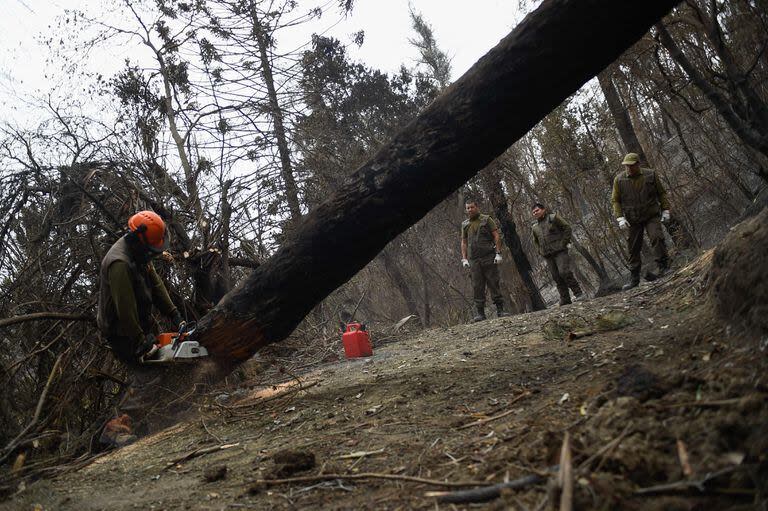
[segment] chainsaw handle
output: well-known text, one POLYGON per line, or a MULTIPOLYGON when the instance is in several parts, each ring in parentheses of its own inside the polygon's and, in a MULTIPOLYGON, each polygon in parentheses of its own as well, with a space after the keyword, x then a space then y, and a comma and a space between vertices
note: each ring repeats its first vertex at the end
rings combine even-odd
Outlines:
POLYGON ((179 334, 180 336, 191 333, 191 332, 195 330, 196 326, 196 322, 192 321, 183 321, 179 328, 179 334))

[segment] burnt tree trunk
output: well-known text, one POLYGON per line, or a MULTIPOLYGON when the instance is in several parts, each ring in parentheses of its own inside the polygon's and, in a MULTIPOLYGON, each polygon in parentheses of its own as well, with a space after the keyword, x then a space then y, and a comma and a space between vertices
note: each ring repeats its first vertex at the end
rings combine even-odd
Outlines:
MULTIPOLYGON (((616 286, 612 283, 604 266, 596 260, 588 250, 580 243, 576 239, 572 239, 571 243, 573 247, 586 261, 597 276, 598 278, 598 287, 595 296, 604 296, 615 291, 619 291, 620 287, 616 286)), ((577 268, 575 264, 573 268, 577 268)))
POLYGON ((381 257, 385 270, 389 276, 394 286, 398 291, 404 300, 408 314, 418 314, 419 311, 417 303, 405 277, 404 276, 399 263, 395 258, 392 247, 381 252, 381 257))
POLYGON ((610 113, 615 123, 626 152, 632 152, 637 153, 642 161, 647 161, 645 154, 633 127, 628 113, 622 102, 611 77, 611 68, 605 70, 598 75, 599 84, 605 98, 610 113))
POLYGON ((497 174, 493 169, 488 169, 483 183, 487 192, 506 244, 510 250, 514 264, 523 283, 527 294, 526 299, 530 310, 545 310, 546 305, 533 278, 532 266, 524 250, 519 236, 517 232, 516 225, 510 214, 507 200, 497 174))
POLYGON ((211 358, 227 370, 252 356, 262 346, 284 339, 316 304, 359 271, 398 234, 414 223, 532 128, 545 115, 616 58, 674 6, 677 0, 650 0, 623 2, 612 0, 547 0, 411 122, 371 159, 346 179, 338 191, 299 222, 289 240, 267 261, 247 277, 198 323, 195 338, 208 348, 211 358))
POLYGON ((431 293, 429 285, 431 281, 428 270, 426 261, 420 257, 415 257, 414 259, 418 267, 421 280, 422 290, 422 298, 423 304, 421 316, 421 323, 424 328, 431 326, 432 321, 431 293))

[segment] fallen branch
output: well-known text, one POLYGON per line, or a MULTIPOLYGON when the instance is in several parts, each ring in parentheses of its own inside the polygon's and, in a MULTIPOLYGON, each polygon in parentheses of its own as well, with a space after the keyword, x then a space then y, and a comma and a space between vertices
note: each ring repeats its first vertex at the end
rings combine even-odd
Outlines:
POLYGON ((360 451, 338 456, 338 459, 355 459, 384 453, 386 449, 382 448, 374 451, 360 451))
POLYGON ((178 464, 201 456, 231 448, 239 446, 240 442, 239 443, 219 445, 206 448, 198 449, 189 453, 186 455, 171 462, 168 462, 166 466, 163 470, 165 471, 178 464))
POLYGON ((588 468, 593 461, 599 457, 606 455, 615 449, 627 435, 633 423, 630 423, 617 437, 609 442, 579 465, 577 472, 581 472, 583 470, 588 468))
MULTIPOLYGON (((66 463, 50 466, 48 460, 44 460, 34 464, 29 464, 24 467, 24 477, 28 480, 35 480, 41 477, 48 477, 61 475, 70 472, 79 470, 91 464, 98 459, 112 453, 112 451, 107 451, 97 454, 85 453, 79 457, 66 463)), ((6 493, 9 488, 18 490, 18 480, 13 474, 8 473, 0 478, 0 495, 6 493), (7 485, 11 482, 11 486, 7 485)))
POLYGON ((565 335, 565 341, 568 342, 581 338, 590 336, 595 334, 599 332, 598 330, 589 330, 585 331, 570 331, 565 335))
POLYGON ((713 480, 718 478, 741 470, 745 470, 755 468, 755 465, 740 465, 725 468, 714 472, 707 473, 701 480, 685 480, 648 487, 635 490, 634 494, 640 496, 682 492, 692 490, 696 490, 701 493, 706 493, 709 489, 705 486, 713 480))
POLYGON ((689 457, 685 443, 680 439, 678 438, 676 442, 677 448, 678 459, 681 467, 682 472, 685 477, 689 477, 693 474, 693 470, 691 466, 689 457))
POLYGON ((76 314, 56 312, 40 312, 0 319, 0 328, 27 321, 48 320, 54 319, 57 320, 84 321, 95 322, 95 318, 91 315, 85 314, 76 314))
MULTIPOLYGON (((745 398, 734 398, 718 400, 702 401, 695 401, 662 405, 659 407, 666 408, 670 408, 685 407, 689 406, 694 407, 715 407, 737 405, 745 398)), ((762 399, 768 399, 765 395, 762 399)))
POLYGON ((264 398, 259 399, 254 402, 229 406, 219 405, 223 408, 229 410, 246 408, 255 406, 277 399, 284 397, 292 393, 311 388, 320 383, 318 380, 305 384, 300 383, 286 388, 285 390, 264 398))
MULTIPOLYGON (((459 503, 486 502, 498 498, 503 490, 508 489, 519 489, 541 483, 546 481, 547 477, 537 474, 532 474, 514 480, 487 486, 460 491, 452 492, 429 492, 425 493, 425 497, 436 497, 439 503, 459 503)), ((553 471, 559 467, 550 467, 553 471)))
POLYGON ((57 358, 50 372, 45 386, 40 396, 32 419, 22 431, 12 440, 7 444, 2 455, 0 458, 0 462, 5 461, 15 449, 21 439, 36 425, 38 421, 49 390, 59 367, 59 365, 63 356, 66 352, 62 352, 57 358))
MULTIPOLYGON (((464 429, 484 424, 489 422, 494 421, 507 416, 515 412, 513 408, 500 414, 463 425, 456 429, 464 429)), ((526 391, 514 398, 508 405, 511 405, 528 396, 532 393, 526 391)))
POLYGON ((202 416, 200 419, 202 427, 203 427, 206 432, 207 433, 215 440, 221 444, 223 444, 224 443, 221 438, 220 438, 212 432, 210 430, 206 424, 204 419, 202 416))
POLYGON ((264 485, 271 486, 283 484, 311 482, 323 481, 341 479, 345 480, 368 479, 381 479, 412 482, 436 486, 453 487, 457 487, 478 486, 484 484, 479 481, 442 481, 427 479, 411 476, 393 474, 377 473, 360 473, 358 474, 320 474, 312 476, 304 476, 280 479, 262 479, 254 481, 254 485, 264 485))

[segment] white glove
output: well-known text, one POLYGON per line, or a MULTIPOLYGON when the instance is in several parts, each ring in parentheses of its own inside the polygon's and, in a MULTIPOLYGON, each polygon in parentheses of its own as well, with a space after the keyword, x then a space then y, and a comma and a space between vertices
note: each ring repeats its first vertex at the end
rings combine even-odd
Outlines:
POLYGON ((500 253, 497 253, 495 256, 494 260, 494 264, 498 264, 502 262, 502 257, 500 253))
POLYGON ((629 223, 626 219, 625 217, 618 217, 617 220, 620 229, 626 229, 629 227, 629 223))
POLYGON ((663 210, 661 213, 661 221, 665 223, 669 221, 670 219, 670 211, 668 210, 663 210))
POLYGON ((469 268, 470 266, 470 265, 469 261, 465 258, 461 260, 462 264, 464 268, 469 268))

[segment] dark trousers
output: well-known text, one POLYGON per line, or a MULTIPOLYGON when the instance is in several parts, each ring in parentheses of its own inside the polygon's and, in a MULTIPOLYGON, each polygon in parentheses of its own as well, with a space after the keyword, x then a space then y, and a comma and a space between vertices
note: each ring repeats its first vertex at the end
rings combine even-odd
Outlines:
POLYGON ((563 304, 571 303, 569 289, 577 296, 582 294, 581 288, 572 271, 572 262, 567 249, 545 257, 546 262, 550 273, 557 287, 560 298, 560 303, 563 304))
POLYGON ((479 259, 472 259, 470 262, 472 284, 473 286, 473 297, 475 305, 479 308, 485 307, 486 285, 490 292, 493 303, 497 305, 503 305, 503 297, 500 290, 500 282, 498 266, 494 262, 494 256, 479 259))
POLYGON ((657 265, 661 268, 666 268, 668 265, 668 257, 661 222, 659 216, 655 216, 644 222, 631 223, 628 232, 629 268, 633 274, 639 274, 642 262, 641 255, 643 236, 644 231, 647 232, 657 265))
POLYGON ((128 375, 128 384, 124 390, 117 406, 117 414, 127 414, 131 417, 134 427, 140 429, 146 426, 146 422, 149 416, 160 411, 156 410, 159 396, 167 392, 161 385, 164 368, 159 366, 143 365, 133 356, 135 343, 126 337, 118 336, 108 336, 107 338, 115 356, 126 368, 128 375))
POLYGON ((151 417, 162 414, 160 407, 160 396, 167 392, 161 384, 162 378, 162 369, 153 367, 131 366, 128 370, 130 381, 118 406, 118 413, 125 413, 130 416, 135 427, 139 430, 147 428, 151 417))

